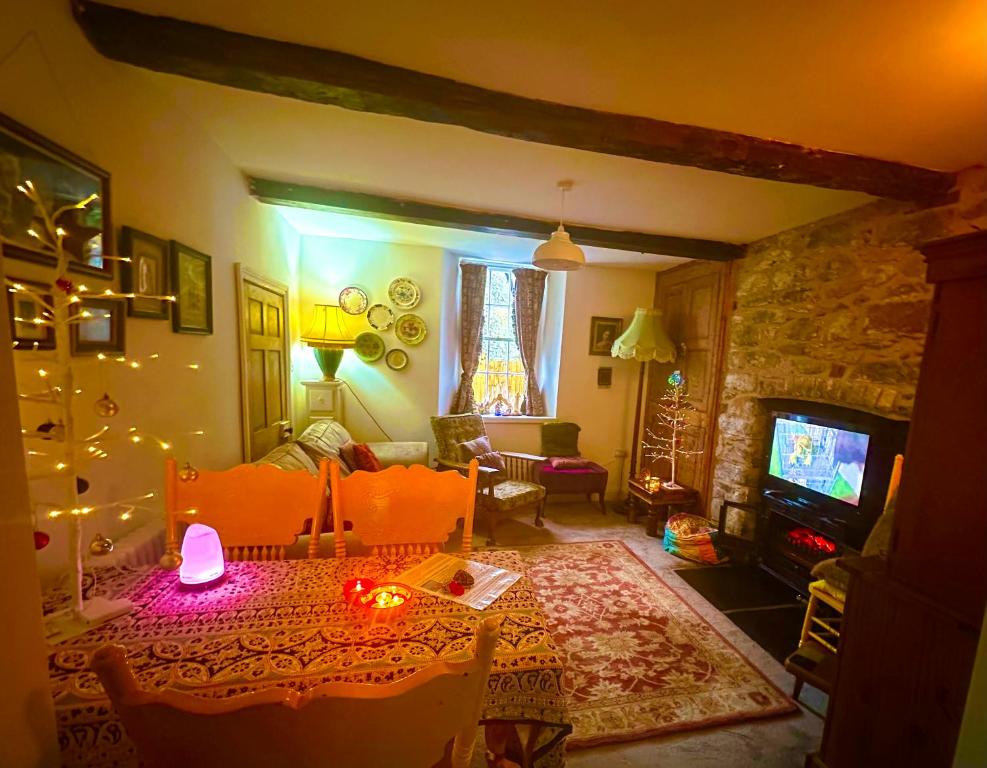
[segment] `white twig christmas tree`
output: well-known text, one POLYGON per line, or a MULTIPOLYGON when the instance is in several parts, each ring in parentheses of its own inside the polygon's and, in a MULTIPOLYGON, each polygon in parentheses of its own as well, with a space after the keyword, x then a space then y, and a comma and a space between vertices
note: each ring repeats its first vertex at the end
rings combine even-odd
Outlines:
POLYGON ((665 487, 672 489, 682 488, 676 483, 677 467, 679 458, 703 453, 702 449, 689 449, 685 447, 687 443, 692 437, 689 433, 692 427, 688 414, 696 410, 688 401, 685 380, 680 371, 676 370, 667 379, 669 387, 659 400, 657 404, 656 412, 660 433, 646 428, 646 439, 642 441, 646 457, 653 459, 664 459, 670 462, 670 482, 664 483, 665 487))
MULTIPOLYGON (((91 363, 116 364, 138 370, 143 362, 133 357, 111 357, 101 354, 87 360, 73 360, 70 353, 71 326, 107 318, 101 311, 85 308, 85 299, 124 300, 141 294, 115 292, 111 289, 93 292, 84 285, 74 285, 68 268, 72 257, 63 244, 69 233, 56 222, 74 209, 83 210, 97 199, 96 195, 53 211, 48 209, 34 185, 28 180, 17 189, 34 203, 37 223, 27 231, 41 250, 55 257, 55 273, 50 293, 9 279, 6 288, 13 296, 28 296, 38 310, 31 318, 14 317, 15 323, 29 323, 54 330, 55 350, 30 352, 38 362, 36 390, 25 391, 25 382, 19 381, 19 400, 43 405, 49 413, 47 421, 35 429, 22 429, 34 510, 50 520, 62 519, 68 522, 70 607, 49 619, 48 638, 54 642, 79 633, 93 625, 131 610, 130 601, 97 597, 84 601, 82 521, 97 512, 112 510, 125 520, 155 493, 150 492, 133 497, 87 505, 78 498, 89 486, 79 475, 89 464, 109 457, 108 448, 114 441, 153 442, 166 452, 172 448, 168 442, 130 427, 125 434, 114 437, 108 424, 87 435, 79 435, 73 407, 84 393, 78 386, 77 366, 91 363), (54 498, 39 499, 36 490, 40 481, 54 498)), ((113 418, 120 409, 106 393, 93 404, 101 418, 113 418)), ((90 548, 94 553, 111 548, 112 543, 97 536, 90 548)), ((174 296, 145 296, 166 301, 176 301, 174 296)), ((124 261, 128 258, 104 255, 103 259, 124 261)), ((14 341, 15 348, 25 348, 14 341)), ((0 236, 0 242, 11 242, 0 236)))

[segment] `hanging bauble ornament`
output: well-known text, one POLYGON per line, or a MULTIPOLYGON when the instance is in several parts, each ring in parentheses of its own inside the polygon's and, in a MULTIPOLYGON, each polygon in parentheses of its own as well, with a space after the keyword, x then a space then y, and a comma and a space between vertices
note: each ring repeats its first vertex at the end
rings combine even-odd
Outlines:
POLYGON ((119 406, 106 392, 102 397, 96 401, 95 408, 97 415, 103 418, 109 418, 115 416, 119 411, 119 406))
POLYGON ((57 425, 49 419, 37 427, 36 431, 43 435, 42 439, 47 439, 60 440, 64 439, 64 425, 60 421, 57 425))
POLYGON ((162 569, 170 571, 176 570, 181 566, 183 559, 180 553, 176 552, 165 552, 159 560, 159 565, 162 569))
POLYGON ((73 290, 74 287, 72 282, 65 278, 59 278, 55 280, 55 285, 65 293, 70 294, 73 290))
POLYGON ((677 387, 683 385, 684 378, 679 370, 675 370, 667 379, 670 386, 677 387))
POLYGON ((43 531, 33 531, 34 545, 36 550, 40 550, 46 547, 50 541, 50 535, 43 531))
POLYGON ((183 468, 178 472, 179 479, 183 482, 190 482, 194 481, 198 478, 199 474, 198 470, 188 462, 186 462, 183 468))
POLYGON ((113 551, 114 545, 113 541, 98 532, 89 543, 89 551, 90 555, 97 557, 105 556, 109 554, 113 551))
POLYGON ((85 493, 89 490, 90 485, 89 481, 81 477, 77 477, 76 482, 77 494, 81 495, 85 493))

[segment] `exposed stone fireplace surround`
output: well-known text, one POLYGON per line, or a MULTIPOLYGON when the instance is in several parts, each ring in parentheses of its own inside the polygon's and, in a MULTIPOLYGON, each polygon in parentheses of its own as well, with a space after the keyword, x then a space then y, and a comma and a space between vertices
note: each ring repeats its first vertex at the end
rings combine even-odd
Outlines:
MULTIPOLYGON (((715 453, 710 515, 715 519, 723 499, 750 503, 758 500, 767 417, 761 398, 803 399, 848 407, 893 418, 910 418, 926 331, 932 290, 925 281, 925 265, 918 244, 987 227, 987 185, 982 168, 963 175, 957 200, 949 205, 923 209, 904 204, 882 201, 753 243, 737 266, 735 306, 730 322, 715 453)), ((733 519, 731 529, 748 530, 752 519, 733 519)))

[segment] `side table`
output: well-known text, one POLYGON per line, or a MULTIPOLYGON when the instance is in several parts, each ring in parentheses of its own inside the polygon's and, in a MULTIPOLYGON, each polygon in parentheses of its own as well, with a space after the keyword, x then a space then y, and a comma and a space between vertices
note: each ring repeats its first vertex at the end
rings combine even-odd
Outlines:
POLYGON ((636 522, 638 508, 643 507, 647 512, 646 535, 659 538, 662 534, 658 528, 663 527, 669 516, 671 507, 685 507, 681 511, 690 511, 698 504, 698 494, 695 489, 685 486, 673 489, 662 486, 654 490, 649 489, 643 478, 630 478, 628 484, 630 506, 628 513, 630 522, 636 522))

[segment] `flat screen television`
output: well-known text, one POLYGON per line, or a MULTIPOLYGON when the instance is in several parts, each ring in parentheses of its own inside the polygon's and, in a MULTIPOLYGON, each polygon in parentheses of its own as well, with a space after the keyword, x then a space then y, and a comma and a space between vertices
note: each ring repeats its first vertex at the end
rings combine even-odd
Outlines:
POLYGON ((905 451, 908 423, 852 409, 807 401, 771 399, 762 402, 769 409, 761 488, 767 493, 814 510, 818 514, 846 525, 851 546, 859 547, 883 509, 895 455, 905 451))
POLYGON ((805 417, 787 418, 775 417, 768 471, 774 477, 817 492, 854 506, 859 506, 870 438, 870 434, 816 423, 805 417))

